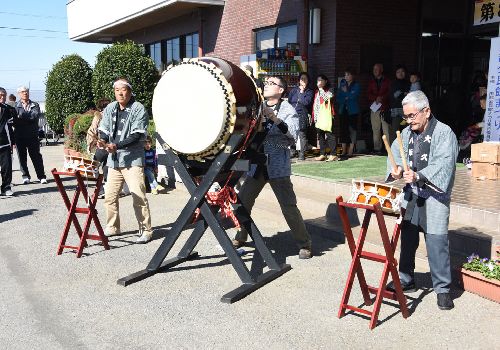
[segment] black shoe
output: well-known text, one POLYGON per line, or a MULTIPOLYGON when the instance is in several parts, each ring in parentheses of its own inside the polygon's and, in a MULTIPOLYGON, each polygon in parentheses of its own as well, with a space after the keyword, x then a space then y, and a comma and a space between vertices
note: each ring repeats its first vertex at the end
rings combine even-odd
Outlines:
POLYGON ((437 304, 440 310, 450 310, 454 308, 454 304, 452 299, 449 293, 438 293, 437 296, 437 304))
MULTIPOLYGON (((418 290, 414 282, 407 284, 405 284, 401 283, 402 289, 403 289, 403 293, 413 293, 417 291, 418 290)), ((395 292, 394 282, 392 280, 386 287, 387 290, 393 292, 395 292)))

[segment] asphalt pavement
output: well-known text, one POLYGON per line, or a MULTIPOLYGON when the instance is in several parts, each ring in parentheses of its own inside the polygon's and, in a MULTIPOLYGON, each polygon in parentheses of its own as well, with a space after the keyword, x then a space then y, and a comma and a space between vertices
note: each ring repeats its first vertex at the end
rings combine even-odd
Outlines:
MULTIPOLYGON (((138 234, 130 196, 123 197, 120 202, 123 235, 111 238, 109 251, 92 241, 79 260, 71 249, 58 256, 56 250, 67 212, 49 170, 63 165, 62 145, 41 147, 49 182, 46 186, 37 182, 22 186, 17 158, 14 164, 14 198, 0 197, 0 348, 5 349, 308 349, 398 349, 403 348, 460 349, 499 348, 500 305, 456 288, 452 291, 456 307, 450 311, 438 311, 426 261, 417 261, 417 284, 422 289, 409 296, 410 317, 405 320, 393 302, 383 302, 378 327, 369 331, 367 317, 350 314, 341 319, 336 318, 351 259, 347 245, 337 243, 322 236, 314 236, 314 258, 301 261, 284 218, 256 202, 253 217, 279 262, 291 264, 292 270, 234 304, 221 303, 219 297, 241 285, 240 280, 209 229, 196 247, 201 257, 126 287, 117 284, 118 279, 145 268, 189 198, 184 187, 155 196, 148 194, 156 240, 144 245, 133 244, 138 234)), ((370 284, 377 284, 381 273, 381 264, 363 262, 365 273, 370 284)), ((351 304, 362 305, 362 297, 355 282, 351 298, 351 304)), ((250 246, 243 257, 250 269, 254 258, 250 246)), ((105 221, 103 201, 99 200, 97 206, 101 223, 105 221)), ((181 236, 175 247, 176 252, 189 235, 190 229, 181 236)), ((70 243, 76 243, 76 234, 73 229, 70 233, 70 243)), ((63 184, 73 189, 75 182, 66 179, 63 184)))

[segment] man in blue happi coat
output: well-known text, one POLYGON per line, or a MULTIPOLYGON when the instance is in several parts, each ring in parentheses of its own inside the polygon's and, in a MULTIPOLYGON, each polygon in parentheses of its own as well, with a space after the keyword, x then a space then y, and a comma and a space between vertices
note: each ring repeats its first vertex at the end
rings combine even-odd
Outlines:
MULTIPOLYGON (((455 175, 455 165, 458 152, 458 143, 455 135, 450 127, 438 121, 431 111, 427 97, 422 91, 415 91, 408 94, 402 101, 404 116, 409 125, 401 133, 409 170, 403 172, 402 161, 397 140, 394 141, 391 148, 397 165, 395 170, 388 161, 388 181, 403 178, 406 184, 404 188, 404 199, 402 205, 406 210, 402 224, 400 261, 399 266, 399 274, 404 292, 412 292, 416 291, 414 276, 416 250, 419 244, 419 232, 424 232, 432 281, 434 290, 437 294, 437 306, 443 310, 448 310, 454 307, 453 301, 449 294, 451 282, 451 274, 448 235, 451 196, 455 175)), ((391 281, 387 289, 394 289, 391 281)))

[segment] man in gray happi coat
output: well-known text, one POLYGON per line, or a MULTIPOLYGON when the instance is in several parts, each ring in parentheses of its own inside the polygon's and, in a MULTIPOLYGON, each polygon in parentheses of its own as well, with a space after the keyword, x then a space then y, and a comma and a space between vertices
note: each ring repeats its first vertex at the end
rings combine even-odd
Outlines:
MULTIPOLYGON (((439 308, 443 310, 453 309, 454 305, 449 293, 451 282, 451 276, 448 233, 451 193, 455 176, 455 165, 458 152, 458 144, 455 134, 448 126, 436 120, 431 111, 426 95, 420 91, 415 91, 408 94, 402 101, 404 116, 409 125, 401 133, 409 170, 403 172, 402 161, 397 140, 394 141, 391 148, 398 168, 392 170, 392 166, 388 160, 388 181, 403 178, 406 184, 404 188, 404 198, 402 206, 407 209, 402 223, 401 250, 399 268, 399 274, 404 292, 412 292, 416 291, 414 279, 415 259, 415 254, 419 244, 419 231, 424 232, 429 263, 434 291, 437 293, 437 303, 439 308)), ((392 282, 387 289, 393 289, 392 282)))

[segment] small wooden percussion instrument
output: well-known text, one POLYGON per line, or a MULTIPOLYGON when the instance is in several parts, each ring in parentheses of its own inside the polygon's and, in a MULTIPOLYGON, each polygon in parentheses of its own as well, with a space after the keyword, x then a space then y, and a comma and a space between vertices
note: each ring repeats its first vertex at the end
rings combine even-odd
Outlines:
POLYGON ((398 214, 400 211, 400 207, 403 194, 400 188, 394 186, 370 181, 358 180, 352 179, 352 192, 348 203, 355 203, 372 205, 380 202, 383 212, 398 214))
POLYGON ((99 174, 99 162, 95 160, 88 159, 84 157, 80 156, 74 156, 66 154, 64 156, 65 158, 63 167, 64 171, 70 171, 68 172, 78 171, 83 177, 90 178, 97 178, 99 174))

